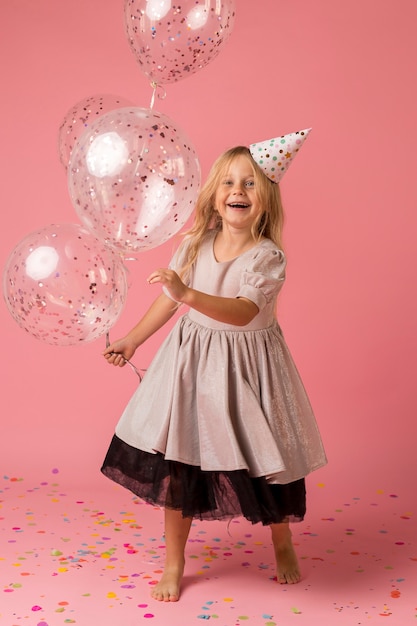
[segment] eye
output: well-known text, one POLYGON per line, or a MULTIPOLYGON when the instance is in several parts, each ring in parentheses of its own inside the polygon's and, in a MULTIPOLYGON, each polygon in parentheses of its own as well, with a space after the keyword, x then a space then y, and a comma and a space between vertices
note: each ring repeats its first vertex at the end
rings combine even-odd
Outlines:
POLYGON ((246 181, 245 186, 248 188, 254 188, 255 186, 255 181, 253 180, 248 180, 250 181, 246 181))
POLYGON ((233 185, 233 181, 229 179, 225 179, 222 184, 226 186, 228 186, 233 185))

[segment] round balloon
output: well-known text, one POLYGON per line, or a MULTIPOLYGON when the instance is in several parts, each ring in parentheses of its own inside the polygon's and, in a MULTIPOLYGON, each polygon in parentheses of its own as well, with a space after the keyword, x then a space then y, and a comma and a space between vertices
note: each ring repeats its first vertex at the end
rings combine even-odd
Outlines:
POLYGON ((73 105, 64 118, 60 126, 58 136, 58 148, 60 160, 63 166, 67 168, 71 153, 75 144, 79 138, 91 124, 102 115, 114 109, 133 105, 127 99, 111 94, 100 94, 90 96, 80 101, 73 105))
POLYGON ((235 18, 235 0, 187 0, 177 3, 166 0, 125 0, 125 21, 127 37, 131 48, 143 72, 154 82, 160 84, 173 83, 198 71, 216 57, 232 31, 235 18))
POLYGON ((14 248, 7 261, 3 276, 3 292, 8 309, 18 324, 36 338, 50 344, 61 346, 93 341, 109 330, 117 320, 124 306, 127 294, 127 282, 124 266, 119 256, 96 238, 85 228, 76 224, 59 224, 46 227, 28 235, 14 248))
POLYGON ((85 132, 74 148, 68 169, 68 183, 71 200, 83 224, 100 239, 123 254, 132 254, 161 245, 179 231, 192 213, 200 185, 200 167, 196 152, 184 134, 172 120, 165 115, 149 109, 134 107, 115 110, 104 115, 85 132))

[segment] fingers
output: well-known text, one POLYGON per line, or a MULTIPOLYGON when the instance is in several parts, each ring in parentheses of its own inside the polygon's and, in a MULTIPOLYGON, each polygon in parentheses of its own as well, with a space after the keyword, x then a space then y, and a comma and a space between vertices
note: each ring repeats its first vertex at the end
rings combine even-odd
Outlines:
POLYGON ((110 353, 112 354, 105 355, 105 357, 108 363, 112 365, 122 367, 126 364, 126 360, 124 356, 120 354, 114 353, 110 353))
POLYGON ((147 278, 147 282, 150 284, 152 284, 165 281, 164 280, 164 278, 162 274, 162 270, 159 270, 155 271, 147 278))
POLYGON ((112 350, 112 346, 109 346, 103 353, 103 355, 109 364, 116 366, 123 367, 126 363, 126 359, 122 354, 115 352, 112 350))
POLYGON ((160 282, 163 284, 169 283, 175 280, 177 277, 176 273, 172 270, 163 268, 160 268, 151 273, 147 280, 148 284, 152 284, 160 282))

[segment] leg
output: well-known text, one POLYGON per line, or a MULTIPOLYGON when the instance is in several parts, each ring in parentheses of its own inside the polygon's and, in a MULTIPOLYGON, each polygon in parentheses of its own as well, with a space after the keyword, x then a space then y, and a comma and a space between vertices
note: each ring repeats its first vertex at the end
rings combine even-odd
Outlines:
POLYGON ((180 593, 180 586, 183 575, 185 562, 184 553, 187 540, 192 521, 192 518, 184 518, 179 510, 165 509, 165 533, 166 555, 164 570, 162 577, 158 584, 154 587, 151 594, 153 598, 160 601, 173 602, 178 601, 180 593))
POLYGON ((293 545, 291 531, 288 523, 280 523, 276 524, 271 524, 271 529, 272 539, 274 547, 277 566, 277 581, 282 584, 288 583, 293 584, 299 582, 301 578, 297 557, 293 545))

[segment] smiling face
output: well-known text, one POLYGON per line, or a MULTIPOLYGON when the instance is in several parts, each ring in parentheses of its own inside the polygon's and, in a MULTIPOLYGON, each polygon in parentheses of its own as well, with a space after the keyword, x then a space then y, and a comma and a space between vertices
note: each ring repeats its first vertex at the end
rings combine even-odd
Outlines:
POLYGON ((226 226, 234 230, 243 230, 250 232, 255 221, 263 211, 256 192, 254 171, 250 159, 244 155, 238 155, 231 162, 224 174, 220 179, 220 183, 217 189, 215 197, 215 208, 222 219, 223 228, 226 226))

